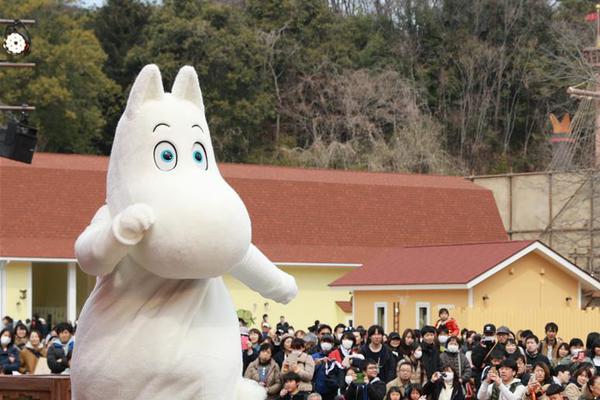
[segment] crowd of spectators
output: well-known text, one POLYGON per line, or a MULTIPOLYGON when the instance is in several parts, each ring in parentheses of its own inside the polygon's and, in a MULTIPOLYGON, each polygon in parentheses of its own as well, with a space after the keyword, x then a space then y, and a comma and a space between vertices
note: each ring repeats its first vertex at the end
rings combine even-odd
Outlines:
MULTIPOLYGON (((389 400, 600 400, 600 332, 590 332, 586 337, 564 340, 559 337, 557 324, 550 322, 544 328, 545 336, 540 339, 529 329, 513 332, 509 327, 486 324, 480 332, 460 328, 446 309, 441 309, 436 325, 386 334, 380 325, 349 327, 339 324, 334 327, 317 322, 305 330, 292 328, 282 315, 275 327, 271 326, 265 314, 259 328, 248 328, 240 318, 241 355, 244 377, 255 381, 266 389, 269 400, 389 400)), ((68 323, 59 323, 51 330, 42 318, 16 323, 9 317, 4 317, 0 334, 0 372, 4 374, 68 374, 75 342, 74 327, 68 323)))
POLYGON ((350 327, 340 324, 333 327, 317 322, 306 330, 295 329, 282 318, 273 328, 265 314, 259 328, 248 329, 240 320, 244 376, 257 382, 266 388, 269 400, 289 399, 328 400, 524 400, 600 400, 600 332, 590 332, 584 339, 574 338, 565 341, 559 337, 557 324, 550 322, 544 328, 545 336, 540 339, 529 329, 514 331, 505 326, 484 325, 480 333, 467 329, 461 329, 446 309, 441 309, 436 325, 385 334, 382 326, 350 327))

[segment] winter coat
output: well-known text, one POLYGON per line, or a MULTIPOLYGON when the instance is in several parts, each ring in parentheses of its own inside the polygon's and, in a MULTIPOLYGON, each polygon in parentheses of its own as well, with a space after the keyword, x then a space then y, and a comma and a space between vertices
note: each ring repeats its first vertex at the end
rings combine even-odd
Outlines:
MULTIPOLYGON (((554 365, 556 365, 558 356, 558 348, 562 342, 562 339, 556 337, 554 345, 552 347, 552 360, 554 363, 554 365)), ((539 353, 547 357, 548 351, 548 343, 547 338, 546 338, 539 343, 539 353)))
MULTIPOLYGON (((301 392, 312 392, 312 384, 311 382, 313 378, 315 365, 312 357, 303 351, 297 359, 296 364, 299 368, 298 372, 297 372, 301 379, 301 381, 298 386, 301 392)), ((293 366, 290 361, 294 359, 293 355, 290 355, 283 363, 281 373, 284 374, 289 372, 293 372, 293 366)))
POLYGON ((20 350, 22 350, 28 342, 29 341, 28 337, 21 337, 23 338, 17 337, 15 335, 14 345, 20 350))
POLYGON ((346 400, 363 400, 364 393, 366 390, 369 400, 383 400, 386 394, 386 384, 377 377, 372 380, 374 381, 368 383, 368 384, 352 382, 349 386, 344 396, 346 400))
POLYGON ((540 353, 539 352, 534 355, 532 355, 528 352, 526 350, 525 354, 526 360, 526 364, 528 364, 532 366, 533 367, 536 363, 541 362, 546 363, 546 364, 550 369, 551 365, 550 360, 544 355, 540 353))
POLYGON ((459 376, 464 384, 471 378, 472 372, 469 361, 464 354, 460 352, 456 353, 451 353, 447 351, 440 355, 441 368, 443 368, 448 365, 452 367, 459 375, 459 376), (459 357, 460 359, 460 369, 459 366, 459 357))
MULTIPOLYGON (((396 375, 396 365, 394 357, 390 351, 386 346, 382 345, 381 350, 377 352, 374 352, 370 349, 368 344, 361 347, 361 352, 364 356, 366 360, 372 360, 378 363, 379 367, 379 372, 378 377, 385 383, 386 383, 394 379, 396 375)), ((362 370, 362 365, 360 369, 362 370)))
MULTIPOLYGON (((441 392, 444 387, 444 383, 442 379, 440 379, 435 382, 430 381, 426 383, 423 387, 423 394, 429 396, 433 400, 438 400, 441 392)), ((461 385, 455 384, 452 389, 451 400, 465 400, 461 385)))
POLYGON ((67 352, 66 356, 61 342, 57 338, 49 347, 47 353, 47 358, 48 366, 52 373, 59 374, 63 373, 69 366, 73 351, 74 341, 72 338, 67 345, 67 352))
POLYGON ((439 348, 434 344, 429 345, 429 344, 423 342, 421 346, 422 350, 421 364, 425 371, 427 379, 430 380, 433 373, 439 371, 441 366, 440 361, 439 348))
MULTIPOLYGON (((268 395, 267 399, 271 400, 277 398, 282 387, 280 381, 280 369, 277 363, 271 358, 269 365, 269 370, 266 377, 265 386, 268 395)), ((251 363, 246 370, 244 377, 255 381, 260 383, 260 378, 259 369, 261 366, 258 359, 251 363)))
POLYGON ((20 358, 19 351, 17 347, 13 345, 9 345, 5 351, 1 346, 0 349, 0 368, 3 374, 10 375, 14 374, 12 373, 19 370, 20 363, 20 358), (10 358, 11 356, 14 359, 11 363, 10 358))
POLYGON ((343 387, 345 372, 340 362, 333 358, 331 356, 333 352, 331 352, 327 355, 321 352, 319 352, 312 355, 312 356, 315 361, 315 369, 313 379, 314 391, 322 395, 335 395, 342 385, 343 387), (327 359, 318 363, 317 360, 325 358, 327 359))
POLYGON ((403 397, 404 397, 407 388, 411 387, 412 383, 410 380, 407 384, 403 384, 400 379, 398 377, 393 380, 387 383, 386 386, 386 396, 387 394, 391 388, 395 386, 399 388, 403 397))
POLYGON ((460 337, 460 330, 458 325, 454 319, 450 317, 449 319, 444 322, 446 323, 442 323, 441 319, 436 322, 435 327, 437 329, 441 328, 440 327, 445 325, 449 332, 449 336, 453 336, 460 337))
POLYGON ((21 366, 19 370, 20 374, 34 374, 38 361, 40 357, 47 357, 47 351, 46 347, 40 344, 39 348, 34 348, 32 344, 28 342, 25 347, 20 353, 21 361, 21 366))

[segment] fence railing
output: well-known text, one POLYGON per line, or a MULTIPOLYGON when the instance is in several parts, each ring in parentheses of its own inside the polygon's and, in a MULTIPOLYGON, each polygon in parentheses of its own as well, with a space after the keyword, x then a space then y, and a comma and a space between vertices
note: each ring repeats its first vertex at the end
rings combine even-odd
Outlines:
POLYGON ((524 306, 517 309, 504 309, 495 307, 490 309, 482 308, 473 309, 463 308, 452 310, 452 314, 461 328, 466 327, 480 332, 485 324, 492 323, 498 327, 502 325, 508 326, 515 333, 521 329, 530 329, 541 339, 544 335, 544 326, 549 322, 555 322, 559 327, 558 336, 566 340, 576 337, 585 340, 588 332, 600 331, 600 308, 581 310, 575 307, 571 310, 567 309, 537 308, 529 310, 526 306, 527 300, 524 296, 523 301, 524 306))

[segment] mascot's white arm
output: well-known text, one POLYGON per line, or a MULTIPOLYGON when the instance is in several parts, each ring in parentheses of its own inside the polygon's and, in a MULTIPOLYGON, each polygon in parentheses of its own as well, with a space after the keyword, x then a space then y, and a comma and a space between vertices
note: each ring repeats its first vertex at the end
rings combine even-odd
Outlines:
POLYGON ((133 204, 120 213, 113 219, 106 204, 97 211, 91 223, 78 238, 75 244, 75 253, 82 269, 90 275, 101 276, 111 273, 115 267, 129 251, 130 247, 136 244, 143 238, 144 232, 151 227, 155 219, 152 209, 144 204, 133 204))
POLYGON ((298 289, 294 278, 290 275, 282 271, 278 268, 257 248, 252 243, 243 261, 238 264, 231 270, 231 274, 250 288, 265 297, 284 304, 289 303, 297 294, 298 289))

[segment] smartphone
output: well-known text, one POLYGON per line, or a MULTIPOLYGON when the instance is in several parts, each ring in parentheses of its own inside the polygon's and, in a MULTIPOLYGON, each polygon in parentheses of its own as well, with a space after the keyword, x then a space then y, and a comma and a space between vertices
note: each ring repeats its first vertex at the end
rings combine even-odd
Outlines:
POLYGON ((584 351, 580 351, 577 356, 577 360, 579 361, 583 361, 585 357, 585 353, 584 351))

